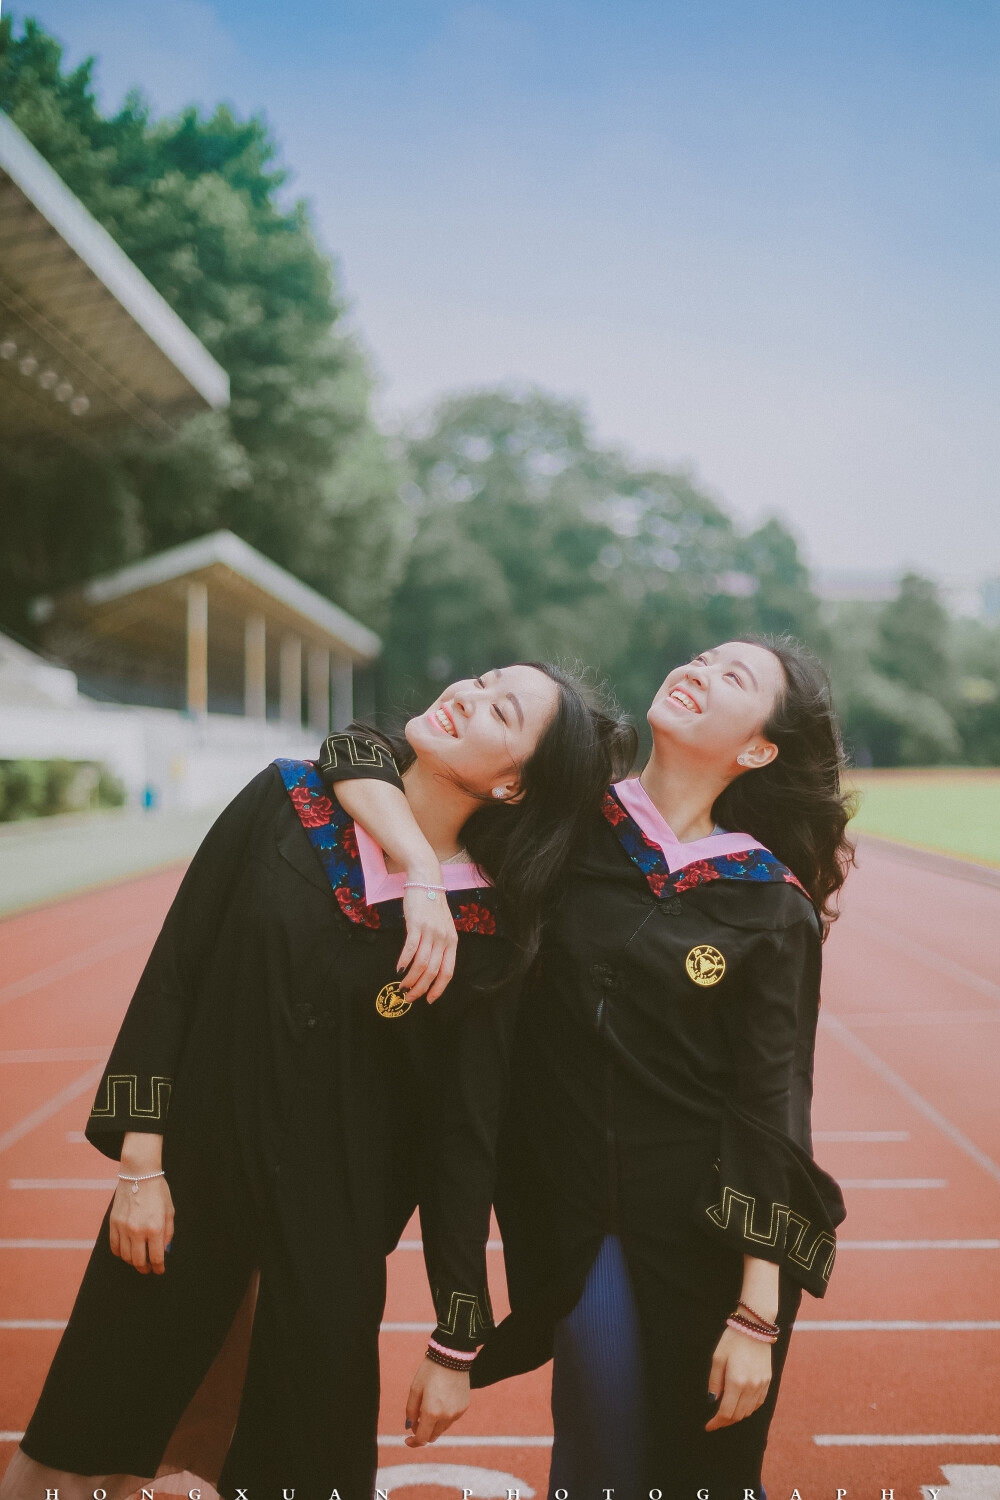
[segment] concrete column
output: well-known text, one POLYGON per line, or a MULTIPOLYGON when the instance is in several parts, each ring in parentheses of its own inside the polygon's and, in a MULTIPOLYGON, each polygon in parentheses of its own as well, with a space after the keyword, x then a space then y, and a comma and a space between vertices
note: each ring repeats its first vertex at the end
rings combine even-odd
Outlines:
POLYGON ((245 679, 244 712, 246 717, 261 720, 266 719, 266 623, 263 615, 255 614, 246 616, 245 627, 245 679))
POLYGON ((335 657, 332 668, 333 706, 332 717, 334 730, 342 730, 353 719, 353 670, 351 661, 335 657))
POLYGON ((283 723, 300 728, 302 724, 302 642, 300 637, 289 635, 282 638, 280 654, 280 716, 283 723))
POLYGON ((187 587, 187 708, 190 713, 202 714, 207 712, 207 627, 208 617, 207 586, 204 582, 191 581, 187 587))
POLYGON ((330 688, 331 678, 330 655, 328 651, 317 648, 311 648, 308 657, 308 717, 310 726, 315 733, 324 736, 330 731, 330 688))

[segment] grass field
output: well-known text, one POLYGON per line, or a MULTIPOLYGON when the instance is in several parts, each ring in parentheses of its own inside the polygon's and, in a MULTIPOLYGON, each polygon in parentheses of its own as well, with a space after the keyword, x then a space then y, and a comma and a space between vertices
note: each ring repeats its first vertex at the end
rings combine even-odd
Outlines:
POLYGON ((852 828, 885 838, 1000 867, 1000 769, 958 770, 855 771, 850 778, 861 794, 861 806, 852 828))

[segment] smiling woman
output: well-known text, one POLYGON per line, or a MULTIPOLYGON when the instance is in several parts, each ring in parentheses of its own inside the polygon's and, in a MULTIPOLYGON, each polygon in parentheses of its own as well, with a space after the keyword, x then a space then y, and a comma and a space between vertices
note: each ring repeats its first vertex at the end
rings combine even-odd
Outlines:
MULTIPOLYGON (((838 733, 821 667, 795 641, 731 640, 670 671, 649 709, 654 751, 640 778, 614 783, 599 814, 584 819, 558 903, 551 910, 519 1014, 512 1065, 513 1096, 501 1140, 496 1209, 504 1243, 512 1315, 489 1335, 472 1369, 472 1385, 485 1385, 554 1360, 552 1491, 590 1500, 607 1493, 691 1496, 707 1489, 715 1500, 760 1500, 762 1459, 801 1290, 822 1297, 828 1284, 844 1202, 836 1185, 811 1159, 810 1102, 823 927, 849 861, 838 733)), ((358 817, 369 817, 378 799, 358 792, 394 798, 400 827, 408 815, 399 793, 384 787, 349 790, 358 817)), ((453 712, 456 689, 449 689, 439 706, 453 712)))
MULTIPOLYGON (((102 1489, 118 1500, 156 1476, 169 1444, 177 1469, 186 1468, 182 1414, 229 1335, 260 1274, 237 1427, 218 1433, 221 1473, 202 1473, 223 1495, 297 1493, 305 1500, 370 1496, 377 1468, 378 1336, 385 1289, 385 1259, 418 1204, 437 1325, 412 1383, 407 1410, 415 1445, 442 1432, 468 1405, 470 1364, 492 1321, 485 1258, 499 1127, 520 978, 581 820, 593 816, 623 746, 630 760, 635 736, 567 674, 543 665, 518 665, 455 686, 407 725, 397 747, 422 849, 395 874, 308 761, 277 761, 240 792, 212 828, 187 872, 129 1007, 91 1112, 87 1138, 121 1166, 119 1184, 34 1415, 1 1484, 3 1500, 35 1500, 47 1490, 78 1500, 102 1489), (403 922, 422 910, 451 932, 454 977, 440 1001, 431 985, 435 954, 403 940, 403 922)), ((328 740, 324 762, 347 778, 377 766, 397 774, 385 741, 352 731, 328 740)))

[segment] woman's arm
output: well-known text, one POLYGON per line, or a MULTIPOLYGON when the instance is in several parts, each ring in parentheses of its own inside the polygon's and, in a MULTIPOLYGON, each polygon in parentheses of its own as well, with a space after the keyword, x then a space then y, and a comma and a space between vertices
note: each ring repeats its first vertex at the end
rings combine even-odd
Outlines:
POLYGON ((274 788, 274 772, 270 767, 240 792, 215 822, 194 857, 168 913, 126 1013, 87 1124, 87 1139, 106 1155, 120 1162, 120 1172, 141 1182, 118 1181, 108 1224, 111 1251, 142 1274, 162 1274, 174 1226, 174 1208, 167 1180, 160 1174, 173 1078, 186 1038, 203 968, 215 941, 251 835, 274 788))
POLYGON ((416 822, 405 796, 402 781, 390 756, 371 740, 346 732, 327 737, 318 764, 324 784, 333 790, 342 807, 381 847, 389 863, 398 866, 415 885, 404 892, 403 906, 407 935, 397 966, 404 974, 402 984, 412 1000, 425 994, 429 1004, 439 999, 453 976, 457 946, 457 932, 446 900, 428 901, 425 886, 442 886, 442 871, 437 856, 416 822))
MULTIPOLYGON (((736 1084, 723 1120, 719 1167, 708 1204, 701 1204, 703 1224, 743 1251, 741 1302, 763 1321, 776 1325, 782 1270, 821 1296, 833 1241, 833 1225, 809 1172, 813 1165, 790 1135, 793 1077, 801 1061, 801 1036, 814 1031, 820 976, 820 939, 814 922, 809 916, 798 924, 764 935, 747 965, 740 1005, 727 1012, 728 1038, 736 1084)), ((714 1355, 709 1388, 719 1403, 706 1431, 727 1426, 750 1415, 765 1400, 771 1379, 771 1345, 729 1325, 723 1330, 714 1355)))
MULTIPOLYGON (((451 1357, 472 1356, 493 1324, 486 1265, 500 1122, 508 1090, 510 1049, 520 986, 512 981, 497 987, 498 965, 481 963, 487 952, 503 954, 506 947, 497 937, 470 936, 464 940, 463 961, 447 1005, 429 1014, 409 1061, 423 1101, 416 1124, 417 1186, 425 1263, 438 1321, 432 1340, 451 1357), (471 947, 477 969, 465 965, 471 947)), ((417 1368, 406 1413, 413 1429, 408 1446, 420 1446, 440 1435, 466 1408, 469 1398, 469 1372, 445 1369, 425 1358, 417 1368)))

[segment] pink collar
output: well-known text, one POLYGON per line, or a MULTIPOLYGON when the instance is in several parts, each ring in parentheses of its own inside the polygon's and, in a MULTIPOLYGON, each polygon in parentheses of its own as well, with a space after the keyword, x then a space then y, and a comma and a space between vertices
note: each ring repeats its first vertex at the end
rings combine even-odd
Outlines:
MULTIPOLYGON (((370 905, 403 898, 406 875, 402 872, 393 873, 387 872, 383 850, 359 823, 354 824, 365 889, 365 901, 370 905)), ((447 891, 459 891, 486 887, 493 884, 474 863, 445 864, 442 868, 442 878, 447 891)))
POLYGON ((647 839, 661 850, 671 874, 696 861, 755 850, 761 850, 766 847, 745 833, 724 833, 687 843, 681 843, 660 813, 637 777, 615 783, 613 789, 620 801, 647 839))

